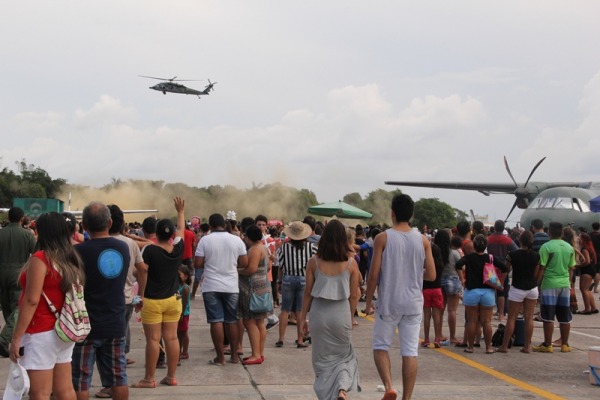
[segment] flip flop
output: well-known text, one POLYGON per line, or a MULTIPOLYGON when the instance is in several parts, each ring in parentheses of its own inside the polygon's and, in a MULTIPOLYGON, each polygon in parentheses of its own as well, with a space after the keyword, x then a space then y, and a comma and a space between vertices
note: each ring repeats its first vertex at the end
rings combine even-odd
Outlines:
POLYGON ((275 343, 275 347, 283 347, 283 341, 278 341, 275 343))
POLYGON ((397 392, 395 390, 391 389, 387 391, 386 391, 382 399, 383 400, 396 400, 397 396, 397 392))
POLYGON ((466 348, 463 350, 465 353, 469 353, 470 354, 474 352, 474 351, 475 350, 466 348))
POLYGON ((494 351, 501 353, 508 353, 508 350, 500 348, 498 348, 494 351))
POLYGON ((112 398, 112 391, 110 387, 105 387, 95 393, 95 397, 98 398, 112 398))
POLYGON ((160 384, 170 386, 177 386, 177 382, 176 378, 171 378, 167 376, 168 377, 164 377, 160 382, 160 384))
POLYGON ((522 353, 529 354, 530 352, 524 348, 521 348, 520 351, 522 353))
POLYGON ((492 349, 493 350, 486 350, 485 354, 492 354, 496 353, 496 350, 492 349))
POLYGON ((219 366, 224 366, 225 364, 224 362, 222 363, 216 361, 216 359, 212 359, 208 361, 209 366, 210 365, 219 366))
POLYGON ((155 380, 151 380, 141 379, 141 380, 131 386, 133 388, 156 388, 156 382, 155 380))

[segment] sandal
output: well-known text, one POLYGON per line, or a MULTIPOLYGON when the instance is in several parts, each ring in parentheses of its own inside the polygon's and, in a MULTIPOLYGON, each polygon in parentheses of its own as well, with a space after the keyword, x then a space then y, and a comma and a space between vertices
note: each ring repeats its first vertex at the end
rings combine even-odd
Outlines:
POLYGON ((187 353, 183 353, 180 355, 180 359, 189 359, 189 354, 187 353))
POLYGON ((421 347, 427 348, 431 345, 430 344, 429 340, 426 340, 421 343, 421 347))
POLYGON ((156 388, 156 382, 155 380, 151 380, 141 379, 141 380, 131 386, 133 388, 156 388))
POLYGON ((98 398, 112 398, 112 391, 110 387, 105 387, 95 393, 95 397, 98 398))
POLYGON ((172 378, 167 376, 168 377, 164 377, 160 382, 160 384, 170 386, 177 386, 177 382, 176 378, 172 378))
POLYGON ((472 349, 466 348, 464 350, 465 353, 469 353, 470 354, 474 352, 475 351, 471 348, 472 349))

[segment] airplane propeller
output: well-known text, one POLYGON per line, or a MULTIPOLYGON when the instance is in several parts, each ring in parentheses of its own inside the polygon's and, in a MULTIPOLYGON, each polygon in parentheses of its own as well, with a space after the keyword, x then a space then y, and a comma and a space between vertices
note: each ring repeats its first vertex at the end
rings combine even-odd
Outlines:
POLYGON ((516 197, 515 201, 512 206, 504 222, 506 222, 516 207, 526 201, 529 194, 527 189, 527 185, 534 173, 546 157, 543 157, 534 167, 530 173, 524 185, 518 185, 512 174, 507 161, 506 156, 504 156, 504 161, 505 167, 514 184, 515 184, 515 189, 514 193, 516 197))

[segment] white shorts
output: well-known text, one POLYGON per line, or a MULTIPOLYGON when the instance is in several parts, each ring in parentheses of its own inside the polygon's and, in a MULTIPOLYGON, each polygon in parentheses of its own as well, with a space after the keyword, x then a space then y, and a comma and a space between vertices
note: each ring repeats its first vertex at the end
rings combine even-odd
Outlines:
POLYGON ((54 368, 55 364, 70 363, 74 346, 73 342, 67 343, 63 342, 53 330, 34 334, 24 334, 22 341, 22 345, 24 348, 24 354, 19 360, 20 364, 27 370, 49 370, 54 368))
POLYGON ((418 355, 420 328, 422 320, 422 314, 405 315, 397 316, 382 316, 376 313, 373 335, 373 350, 381 350, 388 351, 391 346, 397 328, 398 329, 400 342, 400 353, 402 357, 410 356, 415 357, 418 355))
POLYGON ((523 299, 537 300, 539 296, 539 292, 537 287, 530 290, 524 290, 518 289, 511 285, 508 296, 508 300, 514 302, 521 303, 525 300, 523 299))

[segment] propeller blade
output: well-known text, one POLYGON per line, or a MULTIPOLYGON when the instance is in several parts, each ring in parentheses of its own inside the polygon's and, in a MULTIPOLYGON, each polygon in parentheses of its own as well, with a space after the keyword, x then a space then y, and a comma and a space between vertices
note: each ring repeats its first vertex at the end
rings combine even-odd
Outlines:
POLYGON ((515 187, 518 187, 518 185, 511 172, 507 161, 506 156, 504 156, 504 161, 505 167, 508 173, 515 185, 515 187))
POLYGON ((512 213, 517 206, 518 198, 513 204, 513 205, 508 214, 505 220, 505 222, 508 221, 509 218, 512 213))
POLYGON ((527 184, 534 173, 539 166, 545 159, 547 157, 544 157, 535 165, 526 181, 524 186, 527 186, 527 184))

